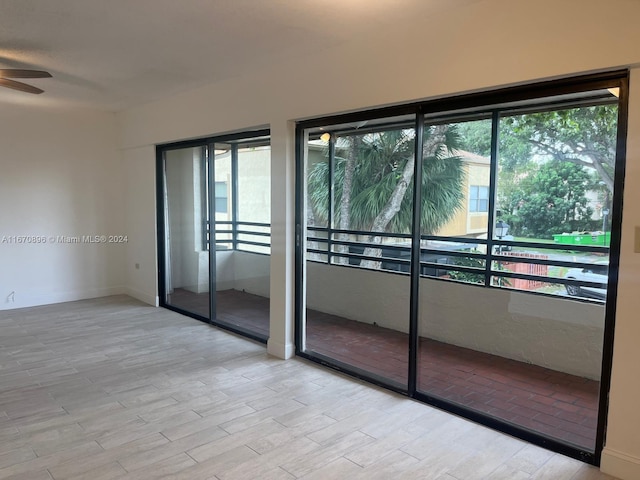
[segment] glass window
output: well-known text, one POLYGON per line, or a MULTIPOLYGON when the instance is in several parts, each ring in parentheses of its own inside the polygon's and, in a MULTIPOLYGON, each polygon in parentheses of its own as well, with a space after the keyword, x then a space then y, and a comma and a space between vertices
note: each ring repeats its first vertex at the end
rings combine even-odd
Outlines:
POLYGON ((482 186, 474 185, 470 187, 469 204, 469 212, 488 212, 489 198, 489 186, 482 186))
POLYGON ((271 190, 271 150, 269 142, 262 139, 256 139, 255 142, 237 145, 235 156, 237 157, 237 183, 239 193, 237 197, 237 219, 238 231, 236 249, 244 251, 265 254, 270 253, 271 190))
POLYGON ((496 201, 501 221, 508 226, 508 231, 502 233, 502 238, 521 240, 529 245, 509 248, 510 261, 493 262, 494 270, 502 270, 492 278, 493 285, 562 296, 567 295, 595 301, 604 301, 606 289, 598 288, 599 295, 593 295, 593 285, 580 284, 579 281, 597 281, 597 277, 586 279, 580 265, 541 265, 534 260, 601 264, 591 268, 606 272, 610 239, 609 215, 612 207, 613 177, 615 160, 618 108, 614 98, 612 102, 522 113, 515 113, 501 115, 499 129, 499 151, 496 201), (518 275, 533 272, 537 275, 569 280, 569 283, 527 280, 518 275), (549 244, 565 247, 561 249, 549 249, 549 244))
POLYGON ((228 201, 227 186, 227 182, 215 182, 215 213, 228 213, 228 201))

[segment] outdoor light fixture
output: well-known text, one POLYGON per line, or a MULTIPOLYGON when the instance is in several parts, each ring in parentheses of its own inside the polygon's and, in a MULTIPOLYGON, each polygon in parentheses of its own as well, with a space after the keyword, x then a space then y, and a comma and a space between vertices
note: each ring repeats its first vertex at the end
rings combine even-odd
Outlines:
MULTIPOLYGON (((509 225, 501 220, 498 220, 495 225, 495 230, 494 228, 495 236, 500 240, 506 235, 509 228, 509 225)), ((498 245, 497 248, 497 253, 502 253, 502 245, 498 245)))
POLYGON ((325 142, 328 142, 330 140, 331 136, 331 134, 327 132, 324 132, 320 137, 321 140, 325 142))
POLYGON ((509 225, 501 220, 496 221, 495 230, 495 234, 498 239, 502 239, 506 235, 509 228, 509 225))

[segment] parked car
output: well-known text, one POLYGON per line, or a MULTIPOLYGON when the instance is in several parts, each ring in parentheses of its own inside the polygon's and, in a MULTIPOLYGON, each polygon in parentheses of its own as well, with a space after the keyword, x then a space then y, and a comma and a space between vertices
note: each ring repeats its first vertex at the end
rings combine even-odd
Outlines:
MULTIPOLYGON (((608 262, 598 262, 588 267, 582 268, 574 268, 569 270, 565 276, 566 279, 573 279, 581 281, 585 281, 601 283, 606 285, 608 280, 608 262)), ((607 288, 567 284, 565 286, 568 295, 594 298, 601 299, 605 299, 607 294, 607 288)))

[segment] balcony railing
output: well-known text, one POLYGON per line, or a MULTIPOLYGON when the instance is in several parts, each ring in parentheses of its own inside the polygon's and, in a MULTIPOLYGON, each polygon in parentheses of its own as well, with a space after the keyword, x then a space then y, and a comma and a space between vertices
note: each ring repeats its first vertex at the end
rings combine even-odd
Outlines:
MULTIPOLYGON (((557 296, 575 295, 583 299, 600 302, 605 299, 608 278, 606 274, 609 250, 608 246, 588 245, 566 245, 562 244, 465 237, 422 235, 420 251, 420 276, 443 280, 475 284, 493 288, 504 288, 557 296), (580 275, 579 271, 593 271, 595 264, 601 273, 580 275)), ((407 234, 381 233, 364 231, 332 229, 325 227, 307 226, 307 259, 317 262, 378 270, 408 275, 411 268, 411 236, 407 234), (370 240, 378 236, 379 244, 370 240)))
POLYGON ((236 221, 215 221, 216 241, 216 249, 233 250, 243 251, 255 253, 269 254, 271 246, 271 227, 269 223, 236 221))

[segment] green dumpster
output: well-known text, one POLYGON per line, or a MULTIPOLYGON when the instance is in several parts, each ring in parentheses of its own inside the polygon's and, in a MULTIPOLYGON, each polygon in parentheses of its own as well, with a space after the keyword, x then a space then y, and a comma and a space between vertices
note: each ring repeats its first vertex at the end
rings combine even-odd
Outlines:
POLYGON ((554 234, 553 237, 555 243, 571 245, 577 245, 610 246, 610 240, 611 232, 605 232, 597 231, 595 232, 574 232, 570 233, 554 234))

